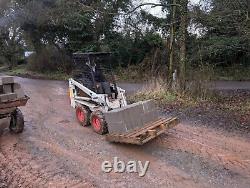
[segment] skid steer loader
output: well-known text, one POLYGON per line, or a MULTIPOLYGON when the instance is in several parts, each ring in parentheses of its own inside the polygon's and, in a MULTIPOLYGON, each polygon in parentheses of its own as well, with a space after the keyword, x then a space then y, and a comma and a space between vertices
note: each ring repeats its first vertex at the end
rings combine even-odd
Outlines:
POLYGON ((79 122, 83 126, 87 126, 91 125, 96 133, 103 135, 106 135, 106 140, 113 142, 128 143, 133 144, 142 145, 153 139, 178 124, 178 118, 163 118, 159 117, 156 107, 153 101, 143 101, 128 105, 126 99, 125 90, 117 86, 110 67, 105 67, 106 63, 111 61, 112 53, 75 53, 73 56, 74 63, 73 78, 69 78, 69 93, 71 106, 76 109, 76 116, 79 122))

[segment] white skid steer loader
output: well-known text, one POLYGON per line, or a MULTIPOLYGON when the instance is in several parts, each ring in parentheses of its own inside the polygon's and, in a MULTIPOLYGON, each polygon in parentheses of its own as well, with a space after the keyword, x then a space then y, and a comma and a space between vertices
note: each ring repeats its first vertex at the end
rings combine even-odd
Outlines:
POLYGON ((69 79, 69 94, 72 107, 76 109, 76 116, 79 122, 83 126, 92 126, 94 131, 99 134, 106 135, 106 139, 111 142, 129 143, 132 144, 142 145, 153 139, 178 124, 178 118, 168 118, 168 119, 159 117, 156 107, 153 101, 143 101, 128 105, 125 94, 125 90, 117 86, 114 80, 114 77, 111 70, 106 74, 103 73, 107 70, 103 68, 103 60, 106 65, 106 57, 110 62, 112 54, 110 53, 75 53, 73 56, 75 66, 73 78, 69 79), (112 76, 111 81, 107 81, 107 77, 112 76))

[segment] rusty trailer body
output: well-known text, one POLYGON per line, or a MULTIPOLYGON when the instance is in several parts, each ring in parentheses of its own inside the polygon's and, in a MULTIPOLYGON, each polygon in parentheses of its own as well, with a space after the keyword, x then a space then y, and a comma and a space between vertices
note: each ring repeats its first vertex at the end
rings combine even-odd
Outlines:
POLYGON ((14 111, 17 107, 25 106, 26 105, 28 100, 30 99, 28 98, 30 97, 26 96, 23 98, 17 99, 5 102, 0 103, 0 114, 3 115, 7 115, 14 111))
POLYGON ((25 95, 24 91, 22 89, 20 84, 14 82, 14 77, 8 76, 1 76, 0 79, 0 132, 4 130, 5 128, 9 127, 10 131, 14 132, 15 133, 20 133, 23 131, 24 127, 24 119, 23 115, 21 111, 18 107, 24 106, 26 105, 28 100, 29 100, 29 97, 25 95))

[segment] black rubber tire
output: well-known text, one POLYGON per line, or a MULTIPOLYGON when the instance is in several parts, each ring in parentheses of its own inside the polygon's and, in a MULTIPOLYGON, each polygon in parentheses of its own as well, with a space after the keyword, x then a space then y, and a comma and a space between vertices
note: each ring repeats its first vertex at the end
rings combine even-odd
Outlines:
POLYGON ((101 135, 104 135, 108 133, 108 128, 107 124, 105 120, 104 114, 100 111, 95 111, 91 113, 90 121, 93 129, 95 132, 101 135), (94 121, 96 119, 98 119, 100 123, 100 126, 98 130, 95 128, 94 121))
POLYGON ((91 112, 90 112, 89 108, 81 105, 78 105, 76 108, 76 117, 81 126, 85 127, 90 125, 90 116, 91 112), (82 111, 84 115, 84 119, 83 121, 79 119, 78 112, 78 110, 82 111))
POLYGON ((11 115, 10 125, 9 127, 10 131, 16 134, 22 133, 24 129, 24 118, 22 113, 21 110, 17 108, 11 115))

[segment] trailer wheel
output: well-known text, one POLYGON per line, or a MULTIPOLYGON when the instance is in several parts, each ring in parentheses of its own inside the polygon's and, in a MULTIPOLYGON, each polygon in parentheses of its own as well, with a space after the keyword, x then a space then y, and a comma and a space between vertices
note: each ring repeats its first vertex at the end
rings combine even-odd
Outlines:
POLYGON ((76 116, 80 124, 85 127, 90 125, 90 111, 87 107, 81 106, 77 106, 76 109, 76 116))
POLYGON ((95 132, 101 135, 107 134, 108 133, 108 129, 107 124, 105 120, 105 118, 102 112, 100 111, 94 111, 96 112, 92 112, 90 120, 91 120, 91 124, 95 132))
POLYGON ((16 134, 21 133, 23 132, 24 128, 24 118, 22 113, 20 109, 16 109, 11 115, 11 119, 9 129, 10 127, 10 131, 16 134))

